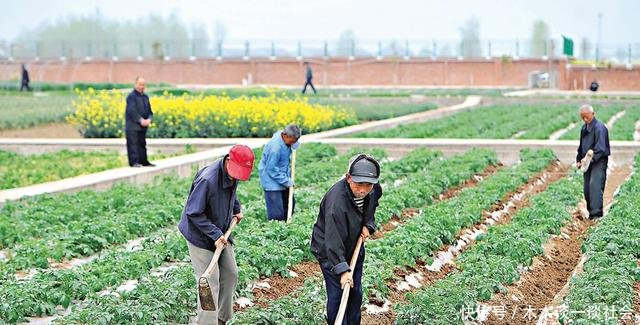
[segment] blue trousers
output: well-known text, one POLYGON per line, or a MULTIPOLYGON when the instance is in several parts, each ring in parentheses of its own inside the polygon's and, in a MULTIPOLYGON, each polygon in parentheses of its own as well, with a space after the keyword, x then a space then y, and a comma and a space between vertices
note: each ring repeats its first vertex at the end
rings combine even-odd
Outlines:
MULTIPOLYGON (((362 289, 362 277, 364 257, 364 245, 360 251, 356 266, 353 272, 354 287, 350 289, 349 298, 342 325, 360 325, 361 321, 361 309, 363 296, 362 289)), ((329 325, 334 325, 340 304, 343 290, 340 285, 340 276, 333 273, 330 266, 325 263, 320 263, 325 283, 327 294, 327 321, 329 325)))
MULTIPOLYGON (((274 220, 285 221, 287 216, 288 204, 289 188, 279 191, 264 191, 265 195, 265 199, 267 212, 267 216, 268 220, 274 220)), ((295 211, 295 196, 294 194, 293 204, 293 208, 295 211)))

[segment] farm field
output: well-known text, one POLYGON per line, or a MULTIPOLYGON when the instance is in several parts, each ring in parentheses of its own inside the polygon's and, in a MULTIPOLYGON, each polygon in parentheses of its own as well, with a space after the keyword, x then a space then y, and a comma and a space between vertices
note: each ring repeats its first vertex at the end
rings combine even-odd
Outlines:
MULTIPOLYGON (((379 314, 364 314, 365 324, 462 323, 460 310, 475 310, 531 271, 535 260, 545 253, 545 245, 576 225, 583 233, 592 226, 577 219, 575 211, 581 198, 580 180, 575 170, 557 163, 551 150, 523 150, 520 164, 502 167, 493 151, 478 149, 446 158, 438 151, 418 149, 399 159, 390 159, 383 149, 356 149, 340 155, 331 145, 309 144, 300 148, 299 157, 308 167, 300 170, 297 213, 292 224, 266 222, 260 186, 254 170, 253 178, 239 187, 239 196, 244 207, 245 219, 236 232, 236 250, 239 272, 238 296, 252 306, 238 306, 232 324, 317 324, 322 322, 324 301, 318 267, 308 250, 310 230, 323 192, 341 175, 343 167, 353 153, 364 150, 383 160, 385 197, 378 209, 376 222, 381 230, 367 244, 366 270, 363 281, 366 309, 383 311, 379 314), (270 283, 266 290, 260 283, 270 283), (488 282, 487 273, 494 274, 488 282)), ((6 204, 0 211, 1 256, 0 269, 0 298, 12 304, 1 304, 2 321, 9 323, 24 322, 30 317, 52 316, 55 324, 189 323, 195 309, 195 284, 184 240, 175 228, 190 180, 164 177, 149 185, 120 185, 104 192, 85 191, 75 194, 47 195, 6 204), (146 213, 137 209, 144 202, 146 213)), ((632 265, 637 251, 630 247, 619 252, 626 263, 625 302, 633 303, 635 270, 632 265)), ((572 292, 580 290, 578 277, 572 284, 567 300, 573 309, 586 304, 574 302, 572 292)), ((621 191, 618 197, 630 197, 638 177, 632 177, 621 191)), ((613 250, 613 245, 590 244, 598 238, 586 242, 587 251, 613 250)), ((624 209, 627 199, 613 205, 612 214, 634 215, 624 209)))
MULTIPOLYGON (((76 176, 94 173, 115 168, 128 166, 127 157, 114 151, 74 151, 66 149, 50 153, 23 155, 0 149, 0 190, 20 187, 59 180, 76 176)), ((156 160, 178 155, 196 152, 194 148, 187 146, 182 152, 167 154, 159 152, 149 156, 150 160, 156 160)))
MULTIPOLYGON (((574 140, 579 139, 579 131, 583 123, 579 118, 578 109, 581 104, 562 104, 541 102, 522 104, 490 104, 441 119, 421 123, 407 124, 388 130, 358 133, 354 136, 365 138, 447 138, 470 139, 531 139, 574 140)), ((640 106, 633 103, 622 104, 613 102, 594 105, 596 117, 604 123, 609 123, 610 140, 633 141, 640 119, 640 106)))
POLYGON ((640 0, 581 1, 579 5, 556 1, 506 1, 497 7, 476 1, 274 1, 83 1, 82 6, 55 0, 36 5, 37 1, 5 1, 0 33, 0 325, 640 325, 640 32, 640 0))

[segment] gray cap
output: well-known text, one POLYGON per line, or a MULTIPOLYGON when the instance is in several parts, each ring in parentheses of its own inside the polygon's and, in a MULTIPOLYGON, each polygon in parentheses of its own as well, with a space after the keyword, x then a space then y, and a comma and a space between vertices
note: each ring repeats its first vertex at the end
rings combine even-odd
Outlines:
POLYGON ((361 159, 352 164, 350 170, 350 174, 353 181, 359 183, 366 183, 377 184, 379 175, 378 168, 375 163, 367 159, 361 159))

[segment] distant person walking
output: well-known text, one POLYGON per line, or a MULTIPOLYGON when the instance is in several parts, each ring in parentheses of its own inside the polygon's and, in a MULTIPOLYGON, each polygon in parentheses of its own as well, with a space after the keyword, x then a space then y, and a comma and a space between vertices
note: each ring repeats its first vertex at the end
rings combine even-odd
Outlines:
POLYGON ((26 87, 27 91, 31 91, 32 90, 29 85, 30 80, 28 71, 25 64, 22 64, 21 83, 20 91, 23 91, 26 87))
POLYGON ((126 98, 125 127, 126 142, 127 146, 128 162, 131 167, 135 167, 148 166, 153 167, 154 165, 148 161, 146 146, 146 136, 147 130, 151 123, 153 114, 148 96, 144 93, 146 84, 144 79, 140 77, 136 77, 134 89, 126 98))
POLYGON ((304 62, 306 69, 306 80, 302 93, 305 94, 307 89, 307 86, 311 86, 311 88, 314 92, 314 94, 317 94, 317 92, 312 82, 313 76, 313 72, 312 70, 309 62, 304 62))

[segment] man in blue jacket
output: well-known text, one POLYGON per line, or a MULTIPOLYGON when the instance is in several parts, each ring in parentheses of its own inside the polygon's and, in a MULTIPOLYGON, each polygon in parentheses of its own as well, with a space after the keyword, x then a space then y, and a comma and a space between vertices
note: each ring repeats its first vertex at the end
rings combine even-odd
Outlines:
POLYGON ((593 150, 593 156, 588 169, 584 174, 584 196, 587 203, 587 209, 591 219, 597 218, 603 216, 603 195, 606 181, 608 162, 608 157, 610 154, 610 147, 607 127, 600 121, 595 118, 595 113, 593 109, 590 105, 583 105, 580 109, 580 114, 584 124, 581 129, 580 136, 580 143, 577 152, 576 160, 578 169, 581 167, 581 161, 587 154, 588 150, 593 150))
POLYGON ((236 196, 238 180, 247 181, 252 171, 254 160, 254 153, 249 147, 242 145, 235 145, 225 157, 202 169, 196 174, 191 187, 178 228, 186 240, 197 283, 199 278, 203 275, 213 257, 215 250, 222 249, 218 263, 218 267, 209 280, 214 300, 218 302, 216 311, 203 311, 198 300, 197 324, 204 325, 215 325, 224 324, 231 319, 233 312, 233 299, 237 283, 238 272, 233 247, 227 243, 233 244, 232 237, 227 241, 223 235, 228 229, 233 217, 239 223, 243 216, 240 204, 236 196))
POLYGON ((135 86, 133 91, 126 97, 125 124, 125 132, 127 148, 128 162, 131 167, 135 167, 148 166, 153 167, 154 165, 148 161, 146 147, 146 136, 147 130, 151 123, 153 114, 148 96, 144 93, 146 85, 145 80, 138 76, 135 81, 135 86))
POLYGON ((259 171, 260 181, 265 194, 266 207, 268 220, 278 220, 282 221, 286 220, 288 208, 288 201, 289 191, 294 185, 291 175, 290 163, 292 150, 295 150, 299 145, 298 140, 301 135, 301 130, 297 125, 291 124, 280 131, 277 131, 264 147, 261 160, 259 164, 259 171))

